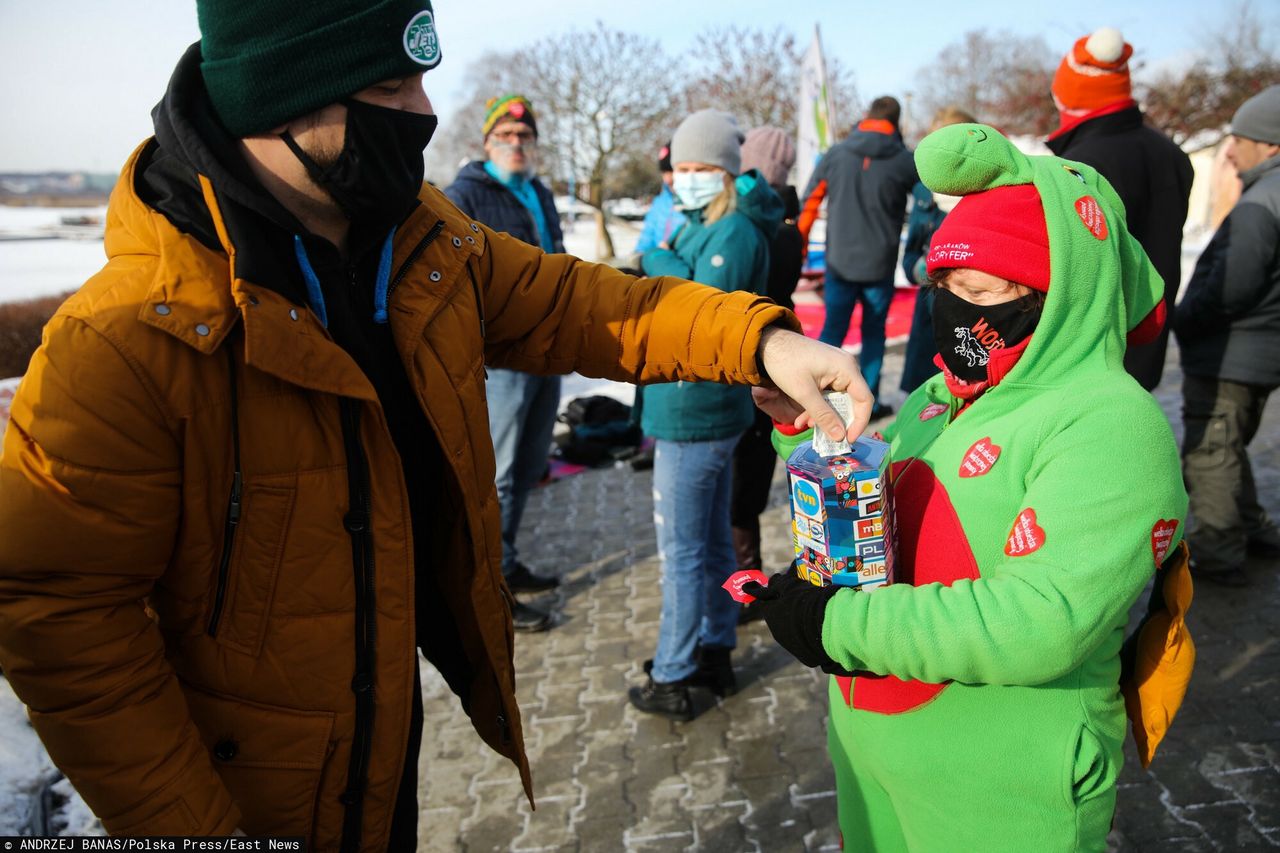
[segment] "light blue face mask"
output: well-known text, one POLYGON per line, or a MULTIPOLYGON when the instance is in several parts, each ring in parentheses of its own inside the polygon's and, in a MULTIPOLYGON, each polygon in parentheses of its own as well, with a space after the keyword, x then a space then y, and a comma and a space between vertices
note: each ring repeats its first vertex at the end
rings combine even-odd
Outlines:
POLYGON ((685 209, 695 210, 704 208, 725 189, 724 171, 718 169, 713 171, 691 172, 678 172, 674 175, 673 190, 685 209))

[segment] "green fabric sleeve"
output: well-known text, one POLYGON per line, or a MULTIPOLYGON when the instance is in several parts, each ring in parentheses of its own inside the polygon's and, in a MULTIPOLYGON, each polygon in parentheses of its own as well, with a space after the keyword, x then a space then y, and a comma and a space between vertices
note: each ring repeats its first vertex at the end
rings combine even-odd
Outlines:
POLYGON ((775 428, 771 432, 771 442, 784 464, 797 447, 811 440, 813 432, 812 428, 795 435, 786 435, 775 428))
MULTIPOLYGON (((1177 470, 1176 451, 1168 425, 1155 407, 1137 407, 1106 398, 1041 440, 1029 472, 1023 507, 1032 509, 1043 532, 1043 546, 1024 556, 1006 556, 1003 547, 1016 518, 988 520, 983 536, 1002 537, 998 540, 972 543, 983 577, 946 585, 891 585, 869 593, 842 590, 827 604, 822 637, 825 649, 842 667, 934 683, 950 680, 973 684, 1035 685, 1050 681, 1076 668, 1110 634, 1125 624, 1128 610, 1156 568, 1152 548, 1152 528, 1159 519, 1184 519, 1187 498, 1179 480, 1152 476, 1152 472, 1177 470), (1124 453, 1114 452, 1123 439, 1124 453)), ((1169 547, 1175 547, 1182 532, 1179 528, 1169 547)))

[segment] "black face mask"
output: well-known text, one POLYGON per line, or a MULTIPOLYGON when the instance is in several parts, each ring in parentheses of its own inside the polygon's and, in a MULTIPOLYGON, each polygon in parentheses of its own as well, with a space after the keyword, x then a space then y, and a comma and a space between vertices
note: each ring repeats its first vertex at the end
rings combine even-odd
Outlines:
POLYGON ((299 146, 287 130, 280 136, 306 168, 311 178, 333 198, 350 221, 368 225, 397 224, 413 209, 424 178, 423 153, 437 126, 438 117, 373 105, 348 98, 342 102, 347 108, 344 148, 331 165, 322 167, 299 146))
POLYGON ((953 375, 968 382, 987 380, 987 366, 991 353, 999 349, 1012 347, 1026 339, 1034 330, 1041 315, 1037 296, 1032 294, 1004 303, 984 306, 971 303, 943 288, 935 289, 932 320, 935 341, 943 362, 953 375))

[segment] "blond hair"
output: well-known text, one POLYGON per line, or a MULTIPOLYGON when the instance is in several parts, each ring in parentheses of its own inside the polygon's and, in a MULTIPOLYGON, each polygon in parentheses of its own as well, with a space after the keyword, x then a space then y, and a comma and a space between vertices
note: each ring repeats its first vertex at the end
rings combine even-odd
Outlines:
POLYGON ((963 123, 976 123, 977 119, 969 112, 956 105, 948 105, 939 109, 932 118, 931 131, 954 124, 963 123))
POLYGON ((703 219, 704 225, 710 225, 734 212, 737 205, 737 193, 735 178, 732 174, 725 172, 725 187, 706 207, 703 219))

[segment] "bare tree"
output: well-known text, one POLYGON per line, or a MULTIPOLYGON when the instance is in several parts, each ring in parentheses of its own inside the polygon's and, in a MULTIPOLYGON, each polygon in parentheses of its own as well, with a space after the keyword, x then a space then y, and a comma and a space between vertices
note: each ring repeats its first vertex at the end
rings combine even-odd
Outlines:
MULTIPOLYGON (((524 92, 530 78, 524 72, 517 53, 511 52, 488 51, 470 64, 467 69, 466 86, 467 95, 458 109, 447 117, 426 152, 426 178, 439 185, 446 186, 452 182, 460 167, 470 160, 484 157, 481 132, 485 113, 485 104, 489 98, 511 93, 524 92)), ((535 102, 535 110, 541 121, 541 111, 535 102)))
MULTIPOLYGON (((710 28, 697 39, 698 44, 711 46, 710 51, 695 62, 693 76, 684 88, 681 101, 685 114, 704 108, 714 108, 733 113, 744 130, 763 125, 773 125, 794 134, 797 130, 796 112, 803 50, 794 37, 780 27, 764 30, 740 26, 710 28)), ((850 124, 861 107, 852 73, 836 60, 829 60, 827 70, 836 114, 842 125, 850 124)))
POLYGON ((1195 150, 1215 146, 1225 134, 1232 115, 1242 102, 1267 87, 1280 82, 1280 61, 1272 29, 1262 22, 1248 2, 1238 5, 1224 17, 1221 28, 1200 38, 1208 47, 1184 66, 1155 73, 1139 86, 1139 94, 1148 122, 1165 132, 1177 143, 1195 150))
POLYGON ((1056 127, 1058 117, 1051 98, 1052 78, 1059 60, 1041 37, 1025 37, 1006 32, 989 33, 983 29, 968 31, 959 40, 943 49, 936 59, 917 73, 918 104, 923 114, 930 115, 943 106, 956 105, 970 112, 983 122, 997 127, 1006 133, 1044 135, 1056 127))
POLYGON ((430 163, 432 176, 456 169, 459 158, 479 156, 485 100, 495 95, 517 92, 530 98, 538 120, 540 165, 554 179, 575 181, 578 198, 595 209, 599 254, 611 258, 615 253, 603 210, 612 173, 641 146, 646 149, 674 113, 674 73, 658 42, 610 29, 598 22, 593 29, 547 37, 517 52, 491 52, 475 62, 469 73, 471 96, 464 102, 430 163))

